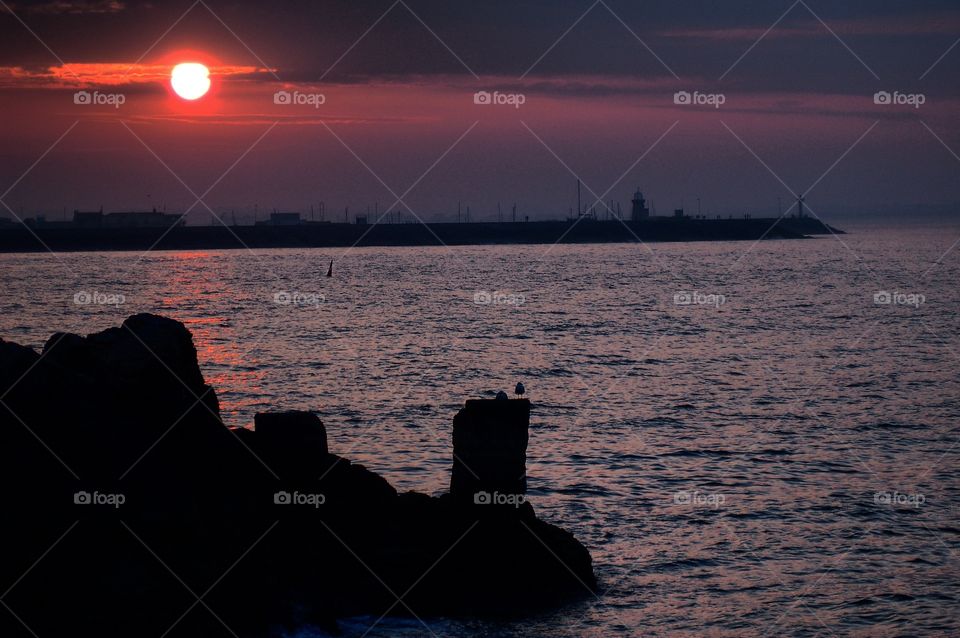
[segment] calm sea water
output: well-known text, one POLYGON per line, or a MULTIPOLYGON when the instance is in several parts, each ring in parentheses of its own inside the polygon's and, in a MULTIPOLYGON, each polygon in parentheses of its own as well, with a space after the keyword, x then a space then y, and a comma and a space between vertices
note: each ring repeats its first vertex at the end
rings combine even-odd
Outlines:
MULTIPOLYGON (((439 493, 449 482, 452 416, 466 398, 488 396, 523 380, 534 404, 529 460, 531 500, 541 517, 572 530, 592 551, 603 594, 567 609, 509 625, 439 619, 383 621, 369 636, 573 636, 960 635, 960 525, 958 344, 960 247, 933 265, 960 235, 958 227, 896 230, 851 227, 852 235, 806 241, 636 245, 293 250, 9 255, 0 256, 5 293, 0 300, 0 337, 38 346, 56 329, 88 333, 112 326, 136 311, 158 312, 184 321, 194 333, 206 379, 218 389, 228 425, 251 425, 254 413, 269 408, 316 408, 327 425, 331 449, 381 473, 399 488, 439 493), (335 277, 324 278, 329 258, 335 260, 335 277)), ((345 622, 346 635, 362 635, 375 618, 345 622)))

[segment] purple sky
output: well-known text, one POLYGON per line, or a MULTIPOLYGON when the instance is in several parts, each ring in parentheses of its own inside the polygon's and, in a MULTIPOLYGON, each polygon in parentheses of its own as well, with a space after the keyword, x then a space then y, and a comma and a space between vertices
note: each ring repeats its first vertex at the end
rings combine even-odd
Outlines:
POLYGON ((63 2, 10 3, 0 14, 0 103, 4 141, 0 156, 0 194, 16 214, 57 216, 75 208, 191 210, 192 223, 231 211, 245 221, 274 208, 306 212, 324 202, 331 217, 377 204, 427 219, 455 219, 458 200, 471 207, 474 219, 495 219, 498 201, 534 218, 563 217, 576 203, 576 178, 583 179, 585 204, 600 196, 626 204, 638 185, 662 215, 683 202, 692 211, 700 197, 705 214, 776 213, 778 196, 788 205, 791 191, 809 191, 808 203, 820 217, 900 213, 907 217, 953 214, 960 202, 960 45, 960 10, 953 2, 741 2, 735 7, 713 2, 366 2, 63 2), (172 64, 195 59, 212 67, 214 84, 210 94, 191 104, 171 95, 167 79, 172 64), (122 106, 75 104, 76 91, 124 96, 122 106), (474 104, 477 90, 522 96, 523 105, 474 104), (324 104, 275 104, 275 92, 324 97, 324 104), (676 104, 680 90, 720 106, 676 104), (876 92, 885 91, 904 104, 875 104, 876 92))

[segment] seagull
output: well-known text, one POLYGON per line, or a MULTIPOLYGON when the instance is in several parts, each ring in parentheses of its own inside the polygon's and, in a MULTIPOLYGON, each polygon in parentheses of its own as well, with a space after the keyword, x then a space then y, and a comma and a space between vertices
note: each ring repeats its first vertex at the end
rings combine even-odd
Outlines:
POLYGON ((524 385, 520 382, 519 381, 516 385, 515 390, 515 394, 519 397, 517 398, 522 398, 525 393, 525 389, 524 385))

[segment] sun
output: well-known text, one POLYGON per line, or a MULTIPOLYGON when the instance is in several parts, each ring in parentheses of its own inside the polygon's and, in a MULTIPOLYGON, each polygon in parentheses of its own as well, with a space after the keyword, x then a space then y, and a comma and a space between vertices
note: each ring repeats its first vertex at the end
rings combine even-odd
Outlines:
POLYGON ((198 99, 207 93, 211 85, 209 70, 204 64, 189 62, 177 64, 173 69, 171 75, 171 85, 175 93, 183 99, 192 101, 198 99))

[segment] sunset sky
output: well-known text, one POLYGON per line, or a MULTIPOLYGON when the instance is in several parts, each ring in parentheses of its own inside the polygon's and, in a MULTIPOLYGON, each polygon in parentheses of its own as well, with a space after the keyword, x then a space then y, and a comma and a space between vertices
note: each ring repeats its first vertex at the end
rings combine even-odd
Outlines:
POLYGON ((455 219, 458 200, 471 207, 474 219, 495 219, 498 201, 533 218, 560 218, 576 205, 576 178, 583 178, 585 195, 626 202, 639 185, 661 215, 682 203, 710 214, 776 214, 778 197, 809 190, 809 204, 820 217, 900 213, 908 218, 952 214, 960 203, 960 7, 948 0, 831 2, 821 0, 724 2, 508 1, 473 2, 368 0, 247 2, 61 0, 52 2, 7 2, 0 10, 1 194, 13 212, 57 218, 65 209, 189 209, 191 223, 208 223, 211 209, 246 220, 275 208, 305 213, 325 201, 328 216, 389 205, 428 220, 455 219), (182 100, 169 89, 170 68, 184 61, 199 61, 211 68, 212 89, 195 103, 182 100), (523 104, 474 104, 477 90, 522 95, 523 104), (677 91, 723 96, 721 106, 675 104, 677 91), (76 104, 76 91, 122 97, 122 104, 76 104), (878 92, 922 97, 923 104, 874 104, 878 92), (278 91, 302 95, 302 104, 274 103, 278 91))

